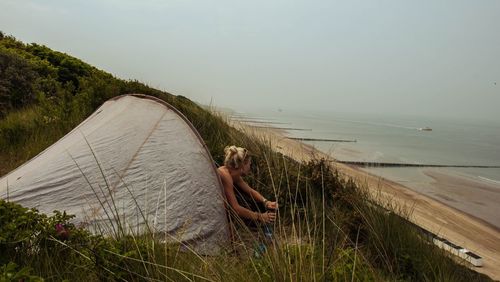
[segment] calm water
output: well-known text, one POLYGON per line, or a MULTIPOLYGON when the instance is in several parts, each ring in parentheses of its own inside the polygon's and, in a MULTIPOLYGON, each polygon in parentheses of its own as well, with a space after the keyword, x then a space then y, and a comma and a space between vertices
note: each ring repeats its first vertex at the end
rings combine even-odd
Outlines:
MULTIPOLYGON (((285 127, 305 129, 288 131, 289 137, 356 140, 356 143, 306 142, 340 160, 353 161, 388 162, 448 165, 467 165, 500 166, 500 122, 434 118, 409 117, 399 116, 322 113, 297 113, 273 111, 261 111, 242 114, 262 121, 284 123, 286 124, 269 124, 276 127, 285 127), (433 131, 419 131, 424 127, 431 127, 433 131)), ((400 183, 408 187, 482 219, 500 228, 500 168, 411 168, 373 168, 364 170, 400 183)), ((261 126, 266 124, 255 124, 261 126)))

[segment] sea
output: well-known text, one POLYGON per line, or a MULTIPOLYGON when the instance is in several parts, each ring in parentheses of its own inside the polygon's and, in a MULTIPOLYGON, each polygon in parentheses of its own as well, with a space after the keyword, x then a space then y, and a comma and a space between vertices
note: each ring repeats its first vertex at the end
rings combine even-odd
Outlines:
POLYGON ((391 167, 373 166, 361 168, 365 171, 398 183, 479 219, 500 230, 500 121, 473 120, 462 118, 437 118, 382 114, 336 113, 293 111, 286 111, 279 109, 238 112, 234 112, 232 117, 253 126, 282 128, 290 138, 329 139, 321 141, 301 141, 341 161, 405 164, 438 165, 444 167, 391 167), (330 140, 339 140, 351 142, 339 142, 330 140))

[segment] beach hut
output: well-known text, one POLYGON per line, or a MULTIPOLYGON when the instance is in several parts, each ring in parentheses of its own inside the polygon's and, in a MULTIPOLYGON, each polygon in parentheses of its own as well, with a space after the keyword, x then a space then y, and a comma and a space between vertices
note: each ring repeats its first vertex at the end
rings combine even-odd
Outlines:
POLYGON ((218 253, 221 245, 227 245, 230 240, 222 187, 214 162, 204 142, 190 122, 178 111, 170 105, 154 97, 133 94, 116 97, 106 102, 88 118, 60 140, 20 167, 0 179, 0 197, 46 213, 57 210, 76 215, 75 223, 83 225, 96 232, 112 233, 121 230, 128 232, 154 232, 167 240, 188 245, 199 253, 208 254, 218 253))

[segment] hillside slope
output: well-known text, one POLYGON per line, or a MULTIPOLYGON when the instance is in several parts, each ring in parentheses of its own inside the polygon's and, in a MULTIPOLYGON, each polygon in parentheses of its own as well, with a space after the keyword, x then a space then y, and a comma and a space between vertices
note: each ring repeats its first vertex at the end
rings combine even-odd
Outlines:
POLYGON ((113 238, 92 235, 83 229, 71 225, 66 214, 57 214, 49 218, 4 201, 0 201, 0 265, 4 274, 17 272, 16 267, 7 265, 10 261, 21 267, 29 267, 32 274, 52 280, 98 280, 103 278, 117 280, 169 279, 202 280, 280 281, 287 280, 407 280, 488 281, 487 277, 474 272, 449 258, 443 252, 427 242, 416 230, 399 217, 369 204, 369 196, 348 179, 343 179, 322 160, 301 164, 272 150, 264 140, 255 140, 231 127, 222 119, 203 109, 188 99, 151 88, 137 81, 122 80, 70 56, 36 44, 26 44, 0 33, 0 175, 4 175, 58 140, 88 116, 107 99, 121 94, 138 93, 156 96, 177 108, 192 122, 204 139, 216 162, 221 163, 223 148, 229 144, 237 144, 248 148, 254 155, 253 175, 247 178, 248 183, 269 198, 277 198, 280 204, 280 220, 274 229, 278 240, 270 251, 262 258, 252 257, 253 251, 236 256, 223 254, 215 259, 178 254, 178 249, 167 246, 153 234, 131 236, 127 234, 113 238), (71 234, 63 237, 59 229, 63 224, 71 234))

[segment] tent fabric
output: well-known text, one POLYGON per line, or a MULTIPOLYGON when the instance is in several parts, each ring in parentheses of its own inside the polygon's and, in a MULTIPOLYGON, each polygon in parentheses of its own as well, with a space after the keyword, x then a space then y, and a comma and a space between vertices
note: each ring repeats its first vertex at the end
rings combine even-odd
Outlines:
POLYGON ((0 179, 0 197, 30 207, 34 207, 45 213, 58 210, 77 215, 74 222, 88 226, 93 230, 116 232, 120 222, 123 229, 132 232, 148 229, 164 235, 167 239, 191 245, 199 253, 210 254, 218 252, 221 245, 229 242, 229 230, 224 202, 223 189, 212 158, 204 142, 189 121, 177 110, 163 101, 149 96, 133 94, 116 97, 106 102, 88 118, 67 135, 25 164, 0 179))

